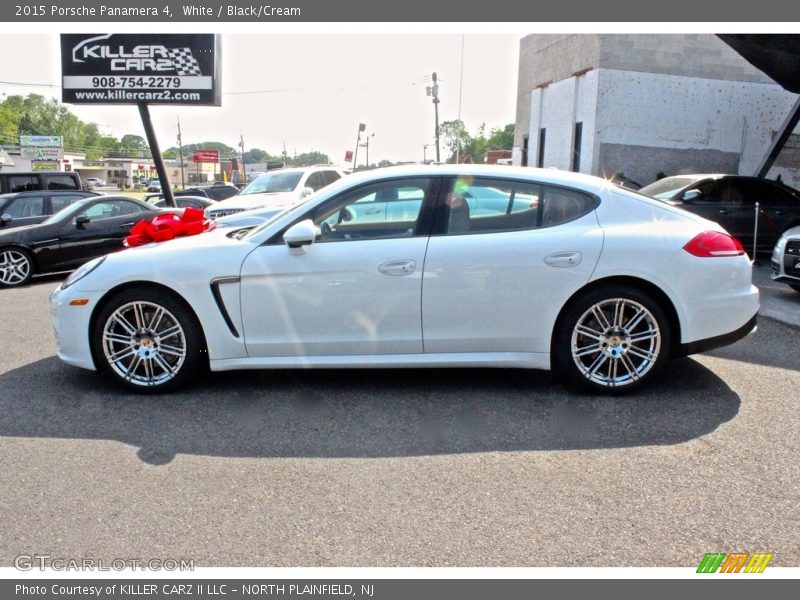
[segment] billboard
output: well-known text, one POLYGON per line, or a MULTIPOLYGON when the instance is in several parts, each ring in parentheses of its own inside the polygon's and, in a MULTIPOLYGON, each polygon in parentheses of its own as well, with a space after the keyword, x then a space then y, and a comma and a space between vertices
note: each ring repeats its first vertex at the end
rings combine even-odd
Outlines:
POLYGON ((219 106, 221 102, 220 61, 220 36, 216 34, 166 34, 153 33, 149 34, 61 34, 62 101, 66 103, 85 104, 170 104, 219 106))
POLYGON ((215 150, 200 150, 193 152, 193 162, 198 163, 218 163, 220 156, 219 150, 215 150))
POLYGON ((51 147, 62 148, 62 136, 30 135, 20 135, 19 138, 20 142, 20 146, 51 147))

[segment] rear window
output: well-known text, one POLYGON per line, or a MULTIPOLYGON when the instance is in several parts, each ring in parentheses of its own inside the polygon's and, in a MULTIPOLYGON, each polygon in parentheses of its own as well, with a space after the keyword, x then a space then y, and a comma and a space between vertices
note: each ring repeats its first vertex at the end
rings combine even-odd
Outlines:
POLYGON ((48 190, 76 190, 80 189, 77 179, 77 177, 70 174, 49 174, 44 176, 48 190))

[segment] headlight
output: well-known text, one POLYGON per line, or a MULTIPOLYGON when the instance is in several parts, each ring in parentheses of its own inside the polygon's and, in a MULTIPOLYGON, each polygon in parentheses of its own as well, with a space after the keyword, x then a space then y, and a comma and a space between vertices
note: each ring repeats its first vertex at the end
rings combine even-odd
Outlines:
POLYGON ((102 256, 86 263, 70 274, 67 278, 61 285, 61 289, 65 289, 85 277, 97 268, 106 260, 107 256, 102 256))

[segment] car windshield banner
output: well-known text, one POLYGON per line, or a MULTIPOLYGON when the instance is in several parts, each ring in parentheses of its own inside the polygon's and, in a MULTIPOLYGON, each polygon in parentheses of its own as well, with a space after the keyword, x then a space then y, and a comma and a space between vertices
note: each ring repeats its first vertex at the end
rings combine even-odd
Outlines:
POLYGON ((220 35, 210 34, 61 34, 62 102, 81 104, 182 104, 219 106, 221 94, 219 71, 220 35))

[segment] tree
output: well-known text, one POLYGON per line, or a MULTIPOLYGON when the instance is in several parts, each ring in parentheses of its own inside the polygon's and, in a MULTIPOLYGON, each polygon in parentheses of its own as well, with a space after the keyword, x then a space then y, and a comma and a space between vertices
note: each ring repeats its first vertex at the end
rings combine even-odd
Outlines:
POLYGON ((131 134, 125 134, 120 141, 121 151, 127 156, 140 158, 149 157, 150 155, 150 150, 146 140, 142 136, 131 134))
POLYGON ((318 151, 313 151, 305 153, 299 154, 292 158, 287 158, 286 163, 293 166, 308 166, 316 164, 330 164, 331 161, 328 155, 318 151))
POLYGON ((461 154, 465 153, 463 148, 467 147, 471 139, 462 120, 457 119, 450 121, 446 121, 440 124, 439 133, 449 156, 447 162, 454 162, 457 151, 461 147, 461 154))
POLYGON ((248 164, 260 163, 275 159, 265 151, 258 148, 253 148, 244 152, 243 160, 248 164))

